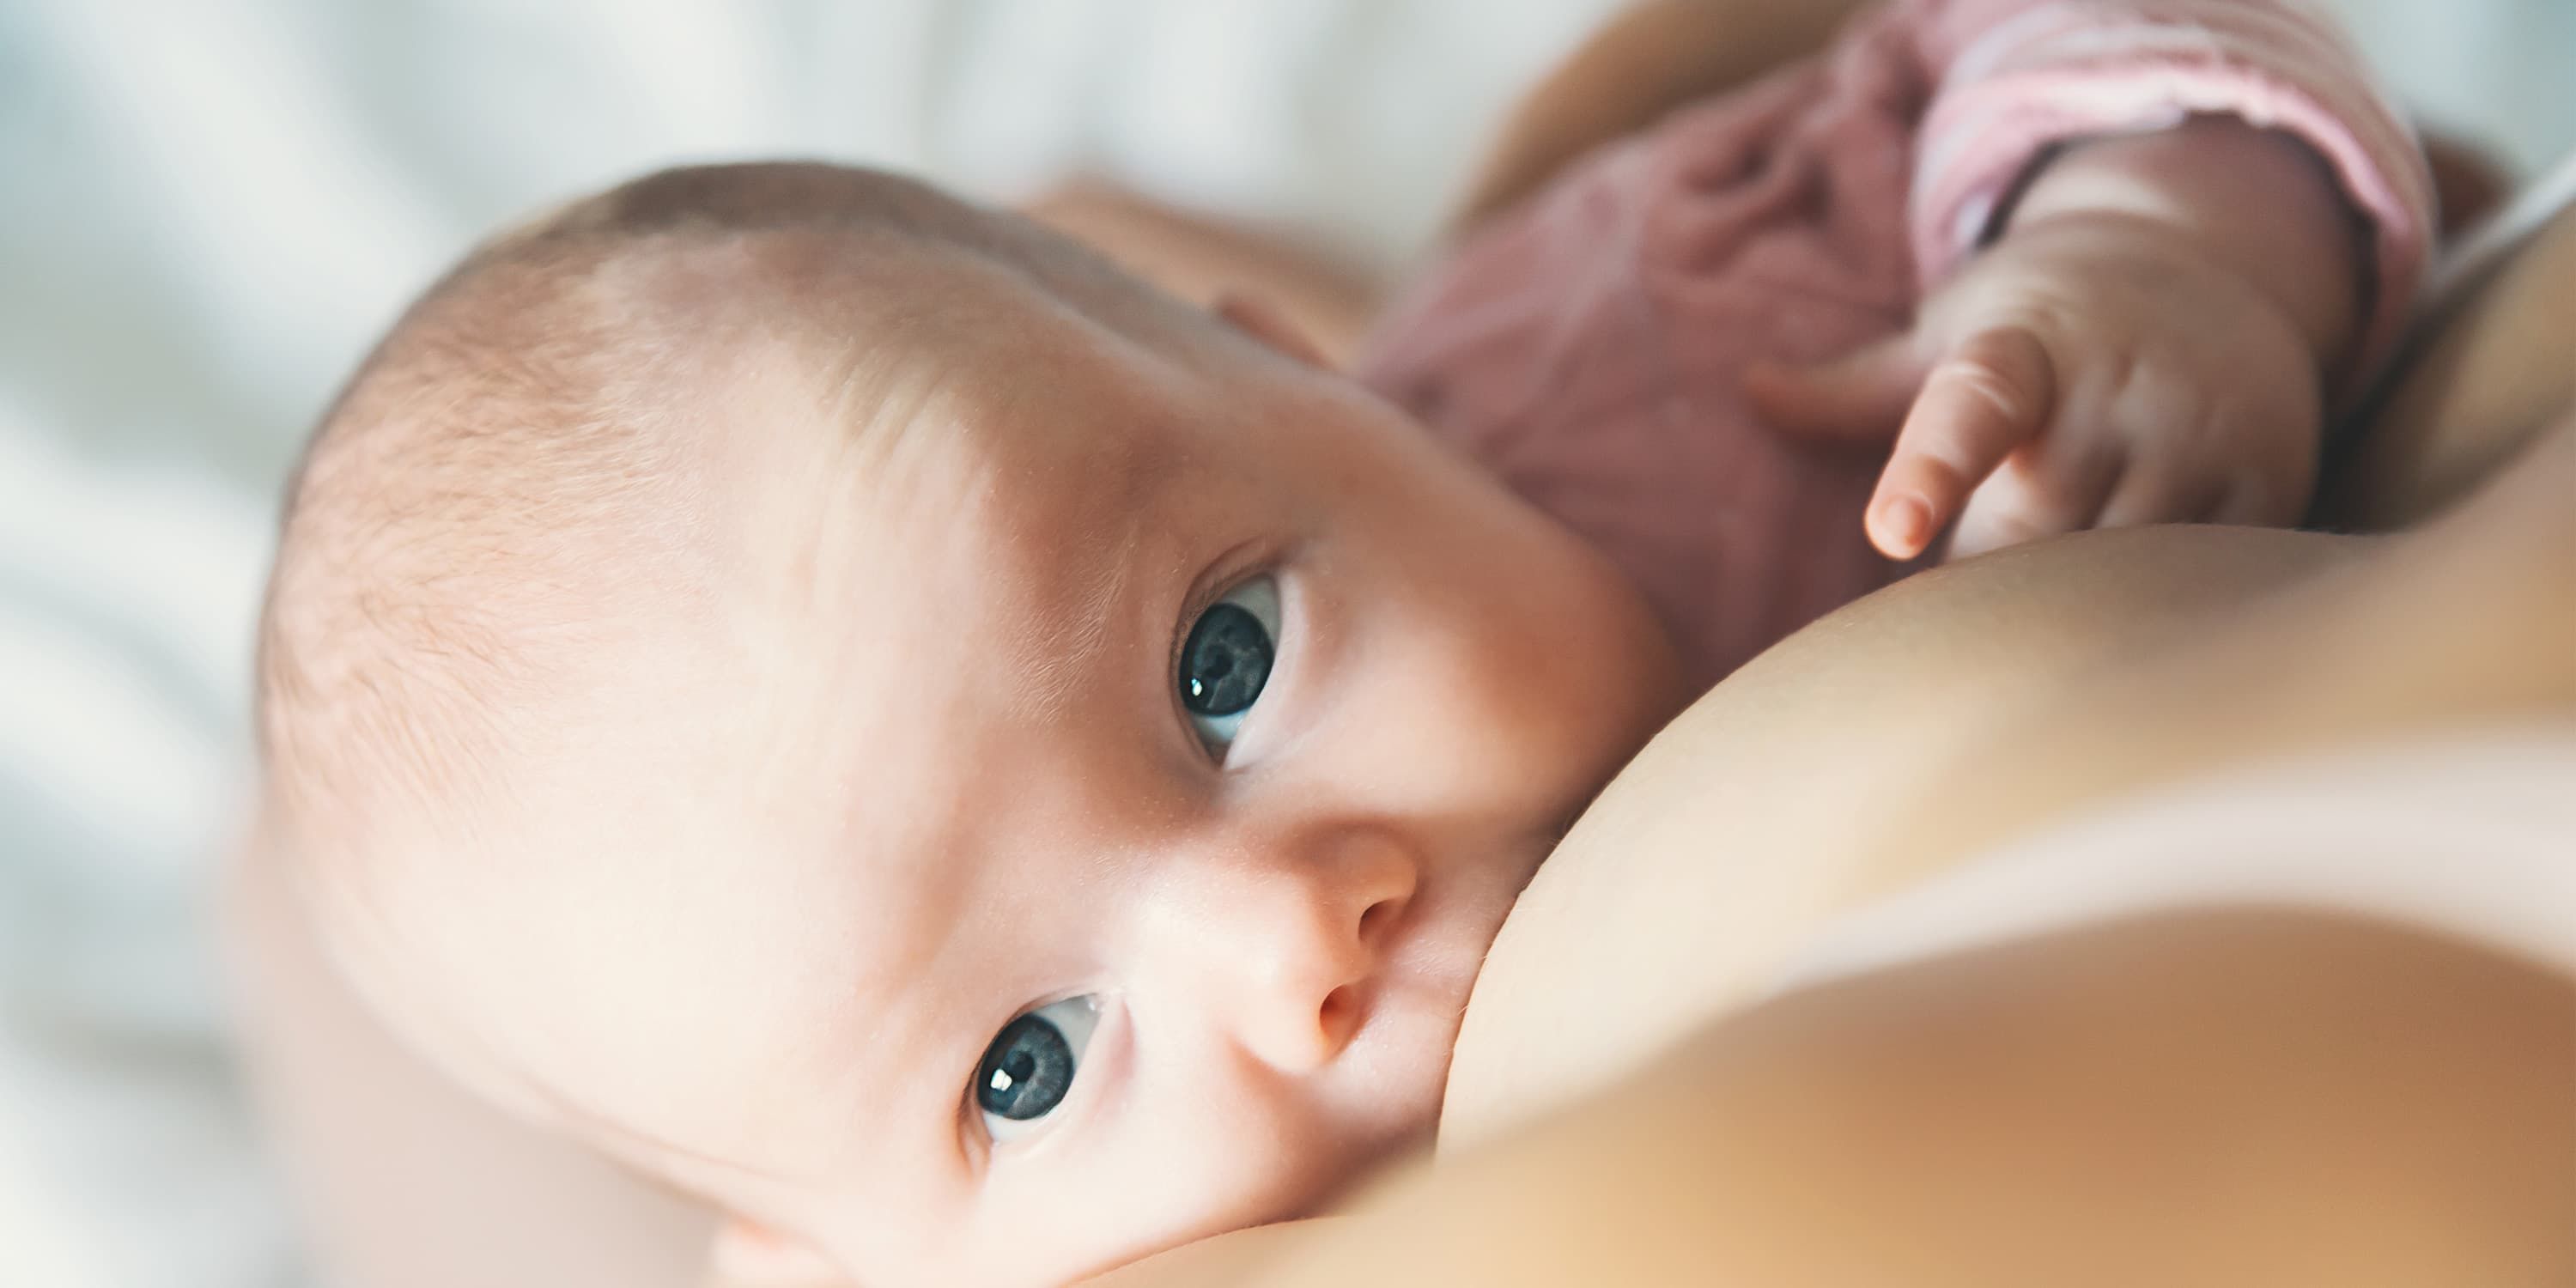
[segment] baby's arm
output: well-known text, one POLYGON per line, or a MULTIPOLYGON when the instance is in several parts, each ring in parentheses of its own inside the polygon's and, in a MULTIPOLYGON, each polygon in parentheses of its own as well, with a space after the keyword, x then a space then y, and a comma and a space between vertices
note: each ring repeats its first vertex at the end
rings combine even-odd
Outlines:
POLYGON ((1930 0, 1917 6, 1926 60, 1941 76, 1924 126, 1912 210, 1917 258, 1931 291, 1910 333, 1814 372, 1757 371, 1747 384, 1779 424, 1804 431, 1895 444, 1868 519, 1873 540, 1893 556, 1912 557, 1956 519, 1955 554, 2076 528, 2181 519, 2282 523, 2298 518, 2313 487, 2320 427, 2330 406, 2385 354, 2408 310, 2434 220, 2421 153, 2332 30, 2280 4, 2073 5, 2052 0, 1930 0))

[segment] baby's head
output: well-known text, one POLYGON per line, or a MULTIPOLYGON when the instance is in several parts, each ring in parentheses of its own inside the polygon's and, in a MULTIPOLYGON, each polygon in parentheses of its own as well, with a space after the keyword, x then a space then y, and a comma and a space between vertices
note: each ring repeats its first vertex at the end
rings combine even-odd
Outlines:
POLYGON ((1308 1212, 1360 1168, 1427 1137, 1469 984, 1510 903, 1572 816, 1678 704, 1671 658, 1646 609, 1600 558, 1264 324, 1232 325, 1154 293, 1040 229, 881 174, 784 164, 667 172, 592 199, 482 249, 409 311, 330 412, 296 485, 263 630, 261 713, 272 833, 336 958, 394 1028, 486 1094, 727 1208, 743 1237, 877 1285, 1047 1282, 1213 1231, 1308 1212))

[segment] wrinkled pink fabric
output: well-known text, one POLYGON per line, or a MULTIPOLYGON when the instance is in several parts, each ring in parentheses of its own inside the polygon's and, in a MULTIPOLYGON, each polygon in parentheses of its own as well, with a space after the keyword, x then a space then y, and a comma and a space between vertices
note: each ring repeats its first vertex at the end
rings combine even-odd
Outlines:
POLYGON ((1904 329, 1917 299, 1977 249, 2015 185, 2053 145, 2086 136, 2170 126, 2192 112, 2226 112, 2303 137, 2332 167, 2375 245, 2365 354, 2385 353, 2417 287, 2433 222, 2430 182, 2411 132, 2377 95, 2332 25, 2285 0, 1909 0, 1863 15, 1828 52, 1588 155, 1529 201, 1489 222, 1411 289, 1383 321, 1356 366, 1361 378, 1605 551, 1638 583, 1674 631, 1699 681, 1709 684, 1802 624, 1903 574, 1867 545, 1860 516, 1885 454, 1797 444, 1763 426, 1742 397, 1739 374, 1751 360, 1819 361, 1904 329))

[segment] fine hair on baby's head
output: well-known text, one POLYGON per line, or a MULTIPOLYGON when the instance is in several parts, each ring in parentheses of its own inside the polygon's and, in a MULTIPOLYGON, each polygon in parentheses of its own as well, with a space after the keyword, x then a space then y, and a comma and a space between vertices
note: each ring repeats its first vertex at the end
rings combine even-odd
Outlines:
POLYGON ((768 1263, 889 1283, 1045 1283, 1217 1230, 1311 1210, 1364 1165, 1426 1138, 1473 969, 1520 886, 1571 817, 1672 707, 1671 658, 1641 604, 1595 555, 1296 346, 1164 297, 1041 227, 875 171, 784 163, 671 170, 581 201, 479 247, 405 313, 328 410, 293 485, 259 642, 263 828, 335 961, 393 1030, 483 1095, 719 1204, 768 1263))
POLYGON ((323 418, 290 488, 282 545, 260 638, 261 736, 286 818, 315 823, 336 810, 362 822, 375 791, 432 796, 514 732, 509 723, 471 710, 572 660, 622 596, 681 594, 721 571, 703 566, 710 440, 747 431, 701 400, 719 366, 767 363, 782 396, 853 397, 879 367, 943 351, 941 331, 971 324, 927 306, 919 261, 943 259, 1027 275, 1052 295, 1139 332, 1187 333, 1181 306, 1146 290, 1067 241, 889 174, 796 164, 666 171, 562 209, 483 244, 416 301, 363 363, 323 418), (863 333, 870 346, 835 349, 843 338, 863 333))

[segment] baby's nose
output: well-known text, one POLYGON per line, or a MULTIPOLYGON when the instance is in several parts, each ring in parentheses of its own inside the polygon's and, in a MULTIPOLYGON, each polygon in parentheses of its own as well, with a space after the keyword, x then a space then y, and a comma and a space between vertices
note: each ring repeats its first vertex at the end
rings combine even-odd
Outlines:
POLYGON ((1323 1066, 1343 1052, 1366 1018, 1373 982, 1384 966, 1388 944, 1416 889, 1419 867, 1403 848, 1384 836, 1351 835, 1319 848, 1260 863, 1214 913, 1207 928, 1204 961, 1217 1018, 1252 1057, 1284 1072, 1305 1072, 1323 1066))

